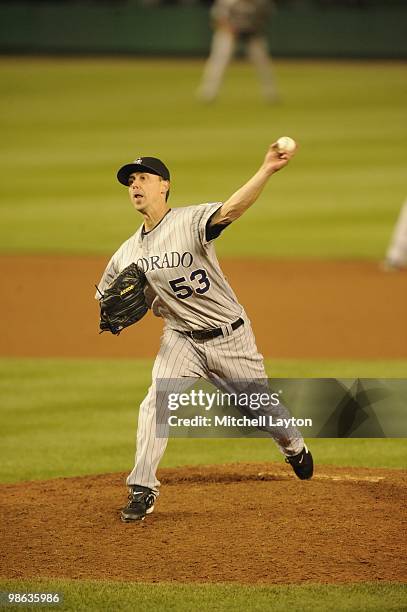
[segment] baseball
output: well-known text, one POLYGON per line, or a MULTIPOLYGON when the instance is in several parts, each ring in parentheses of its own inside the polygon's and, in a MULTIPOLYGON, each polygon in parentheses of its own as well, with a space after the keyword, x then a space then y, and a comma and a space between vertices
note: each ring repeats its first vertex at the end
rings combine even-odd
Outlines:
POLYGON ((295 140, 290 137, 286 136, 282 136, 284 137, 280 137, 277 141, 277 146, 279 153, 292 153, 297 147, 295 140))

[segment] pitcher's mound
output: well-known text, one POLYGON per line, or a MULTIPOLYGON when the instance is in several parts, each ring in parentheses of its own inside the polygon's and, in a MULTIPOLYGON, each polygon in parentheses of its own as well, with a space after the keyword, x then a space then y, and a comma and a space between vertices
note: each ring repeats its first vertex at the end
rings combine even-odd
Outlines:
POLYGON ((403 521, 406 511, 407 478, 402 471, 357 468, 319 467, 312 481, 299 481, 285 464, 268 463, 165 469, 160 472, 162 489, 153 514, 138 524, 121 523, 118 513, 127 500, 123 473, 4 485, 0 487, 4 510, 2 524, 4 530, 0 572, 4 577, 64 577, 142 581, 270 583, 385 581, 405 581, 407 577, 403 521))

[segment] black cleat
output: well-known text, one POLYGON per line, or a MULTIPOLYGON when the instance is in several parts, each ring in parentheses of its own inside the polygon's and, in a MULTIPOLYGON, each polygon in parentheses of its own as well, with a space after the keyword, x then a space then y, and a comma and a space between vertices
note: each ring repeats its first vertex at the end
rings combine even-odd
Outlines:
POLYGON ((156 496, 150 488, 137 485, 131 485, 129 489, 130 492, 128 497, 129 501, 128 505, 121 510, 121 520, 124 522, 143 521, 146 515, 152 513, 154 509, 154 504, 156 496))
POLYGON ((313 472, 313 461, 312 454, 308 449, 305 444, 304 447, 300 453, 296 455, 290 457, 286 457, 285 461, 290 464, 298 478, 303 480, 312 478, 313 472))

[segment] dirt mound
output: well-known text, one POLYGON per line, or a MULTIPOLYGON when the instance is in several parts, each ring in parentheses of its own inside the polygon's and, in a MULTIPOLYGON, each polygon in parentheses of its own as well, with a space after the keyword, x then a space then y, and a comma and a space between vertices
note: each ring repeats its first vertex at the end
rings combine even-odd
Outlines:
MULTIPOLYGON (((407 357, 407 272, 387 274, 379 270, 377 262, 297 260, 289 261, 267 260, 222 260, 222 268, 253 323, 259 350, 268 357, 293 358, 371 358, 394 359, 407 357)), ((98 335, 98 308, 94 298, 94 283, 98 281, 107 262, 105 257, 21 256, 4 256, 0 256, 0 273, 7 288, 2 300, 2 337, 0 351, 3 356, 88 357, 154 357, 158 349, 162 322, 150 313, 139 324, 128 329, 118 338, 108 334, 98 335)))
POLYGON ((11 578, 46 577, 87 578, 157 582, 234 582, 251 584, 316 582, 335 583, 383 580, 404 582, 407 578, 405 551, 405 529, 407 477, 402 471, 320 467, 311 482, 298 481, 285 464, 241 464, 193 468, 163 469, 159 474, 163 487, 154 512, 139 524, 125 524, 119 521, 119 510, 125 503, 124 473, 1 485, 2 513, 2 553, 0 563, 0 575, 11 578))

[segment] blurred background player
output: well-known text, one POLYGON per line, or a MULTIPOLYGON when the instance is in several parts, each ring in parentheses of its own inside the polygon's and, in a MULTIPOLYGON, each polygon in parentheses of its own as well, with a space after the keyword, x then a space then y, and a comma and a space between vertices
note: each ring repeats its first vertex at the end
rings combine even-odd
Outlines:
POLYGON ((407 198, 403 204, 398 217, 393 233, 386 255, 386 257, 382 264, 382 268, 387 271, 398 270, 407 267, 407 198))
POLYGON ((264 97, 269 102, 277 101, 278 97, 275 82, 272 71, 265 30, 270 16, 271 8, 270 0, 215 0, 211 10, 211 16, 214 26, 214 31, 210 54, 205 66, 201 84, 198 91, 198 95, 201 100, 208 102, 213 101, 218 95, 225 71, 235 52, 238 43, 243 41, 249 58, 256 67, 264 97))

